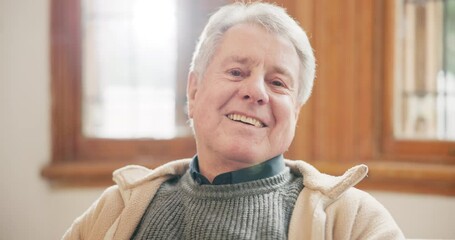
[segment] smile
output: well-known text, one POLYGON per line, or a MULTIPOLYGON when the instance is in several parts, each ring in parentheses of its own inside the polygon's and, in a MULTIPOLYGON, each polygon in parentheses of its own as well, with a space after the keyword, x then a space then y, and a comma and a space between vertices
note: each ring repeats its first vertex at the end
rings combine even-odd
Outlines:
POLYGON ((260 128, 265 127, 266 125, 260 121, 254 118, 245 116, 244 115, 236 114, 228 114, 227 117, 232 120, 235 121, 240 122, 254 126, 260 128))

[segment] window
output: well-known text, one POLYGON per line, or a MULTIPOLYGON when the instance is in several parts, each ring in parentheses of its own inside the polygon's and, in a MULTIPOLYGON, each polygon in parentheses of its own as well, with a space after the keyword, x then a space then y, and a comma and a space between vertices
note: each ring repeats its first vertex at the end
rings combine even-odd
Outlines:
POLYGON ((401 139, 426 139, 455 141, 455 44, 455 0, 403 0, 398 7, 397 28, 397 64, 394 99, 394 134, 401 139))
POLYGON ((153 168, 171 160, 192 156, 195 152, 195 144, 188 125, 184 109, 186 105, 186 82, 190 60, 198 37, 211 12, 227 1, 223 0, 161 1, 132 0, 134 1, 121 0, 108 1, 102 0, 70 0, 66 1, 52 0, 51 5, 51 33, 52 153, 51 163, 42 170, 42 175, 56 183, 89 185, 110 183, 112 171, 127 164, 140 164, 153 168))
MULTIPOLYGON (((82 87, 82 131, 84 136, 96 138, 131 139, 141 138, 166 139, 192 135, 188 125, 183 122, 176 122, 176 115, 184 119, 185 102, 175 103, 176 95, 185 96, 184 87, 176 87, 187 82, 183 79, 177 80, 177 59, 178 55, 177 42, 177 0, 157 2, 145 0, 126 1, 122 0, 105 1, 99 0, 83 0, 82 5, 82 87)), ((181 65, 181 72, 187 70, 181 65)))
POLYGON ((384 40, 389 44, 384 47, 385 53, 385 60, 390 62, 384 64, 386 74, 385 91, 388 95, 385 99, 384 123, 385 127, 383 142, 384 154, 391 158, 414 162, 431 162, 435 164, 453 164, 455 159, 454 122, 454 110, 453 106, 454 96, 452 74, 454 57, 452 44, 454 19, 453 14, 454 0, 421 1, 401 0, 389 3, 389 8, 393 13, 387 19, 388 37, 384 40))

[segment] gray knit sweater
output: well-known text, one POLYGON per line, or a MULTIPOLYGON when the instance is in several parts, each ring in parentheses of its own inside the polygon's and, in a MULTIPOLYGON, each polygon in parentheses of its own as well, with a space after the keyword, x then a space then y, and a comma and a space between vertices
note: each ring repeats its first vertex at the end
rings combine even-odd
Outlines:
POLYGON ((251 239, 286 239, 290 217, 296 200, 303 187, 302 177, 297 177, 291 174, 288 167, 282 173, 272 177, 243 183, 228 185, 199 185, 193 180, 188 172, 180 178, 175 178, 163 183, 148 207, 131 239, 251 239))

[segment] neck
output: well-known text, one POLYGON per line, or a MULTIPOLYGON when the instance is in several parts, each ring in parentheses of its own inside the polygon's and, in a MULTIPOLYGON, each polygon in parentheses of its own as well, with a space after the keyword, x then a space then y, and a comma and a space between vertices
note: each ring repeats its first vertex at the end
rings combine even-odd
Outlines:
POLYGON ((233 159, 214 157, 198 153, 198 157, 199 169, 200 173, 206 177, 210 182, 213 182, 214 178, 219 175, 223 173, 234 171, 253 166, 260 163, 260 162, 245 161, 233 159))

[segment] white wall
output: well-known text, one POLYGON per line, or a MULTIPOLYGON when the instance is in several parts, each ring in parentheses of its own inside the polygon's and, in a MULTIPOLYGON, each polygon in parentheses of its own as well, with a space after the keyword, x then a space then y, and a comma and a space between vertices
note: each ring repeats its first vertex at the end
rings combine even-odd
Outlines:
POLYGON ((100 193, 101 189, 51 189, 46 182, 40 176, 40 168, 49 161, 50 151, 50 98, 49 91, 49 38, 48 34, 49 4, 48 0, 0 0, 0 165, 0 239, 59 239, 74 218, 90 205, 100 193))
POLYGON ((405 234, 409 238, 422 238, 455 239, 455 198, 453 197, 440 196, 416 194, 405 194, 381 192, 376 192, 369 192, 388 209, 395 219, 405 234))
MULTIPOLYGON (((74 218, 83 212, 95 199, 101 193, 102 189, 52 189, 40 176, 40 168, 49 161, 50 151, 49 40, 49 0, 0 0, 0 164, 0 239, 59 239, 74 218)), ((372 192, 391 212, 407 236, 411 238, 455 238, 455 197, 448 197, 372 192)))

